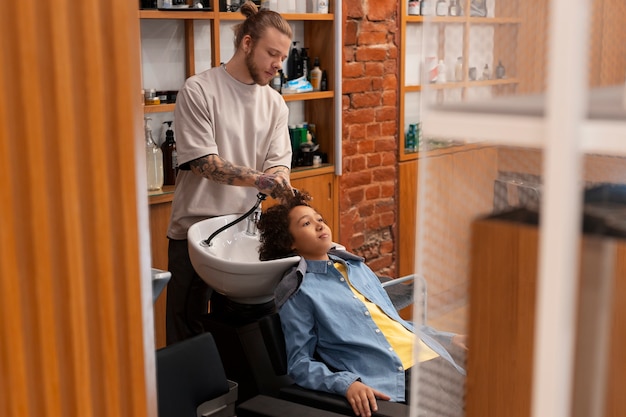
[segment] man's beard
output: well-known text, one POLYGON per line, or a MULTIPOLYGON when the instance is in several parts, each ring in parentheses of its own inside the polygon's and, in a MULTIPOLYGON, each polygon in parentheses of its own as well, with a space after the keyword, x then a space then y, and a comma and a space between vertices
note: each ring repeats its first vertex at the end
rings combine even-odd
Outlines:
POLYGON ((253 58, 256 46, 253 46, 250 51, 246 54, 245 58, 245 62, 248 70, 254 82, 259 85, 263 86, 268 85, 271 80, 264 77, 265 72, 260 70, 256 65, 253 58))

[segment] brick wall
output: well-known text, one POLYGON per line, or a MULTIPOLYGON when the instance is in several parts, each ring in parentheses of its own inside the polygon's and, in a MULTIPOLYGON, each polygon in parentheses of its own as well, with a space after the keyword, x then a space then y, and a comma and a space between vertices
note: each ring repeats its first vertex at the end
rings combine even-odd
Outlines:
POLYGON ((376 273, 395 276, 395 257, 394 238, 396 225, 397 147, 398 121, 398 58, 397 37, 399 29, 398 2, 390 0, 343 0, 344 25, 343 32, 344 44, 343 83, 343 136, 342 140, 343 156, 343 174, 339 179, 339 217, 341 242, 351 251, 366 258, 368 264, 376 273))

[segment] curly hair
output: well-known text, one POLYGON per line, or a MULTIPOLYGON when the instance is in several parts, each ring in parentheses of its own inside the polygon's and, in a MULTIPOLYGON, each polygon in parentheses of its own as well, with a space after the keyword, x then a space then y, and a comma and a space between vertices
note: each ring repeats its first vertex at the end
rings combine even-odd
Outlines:
POLYGON ((309 201, 313 198, 305 191, 300 191, 294 190, 293 195, 286 196, 282 199, 282 203, 269 207, 262 215, 257 225, 260 235, 259 259, 263 261, 283 258, 294 255, 292 247, 293 239, 289 231, 289 226, 290 222, 289 215, 293 208, 300 206, 310 206, 309 201))

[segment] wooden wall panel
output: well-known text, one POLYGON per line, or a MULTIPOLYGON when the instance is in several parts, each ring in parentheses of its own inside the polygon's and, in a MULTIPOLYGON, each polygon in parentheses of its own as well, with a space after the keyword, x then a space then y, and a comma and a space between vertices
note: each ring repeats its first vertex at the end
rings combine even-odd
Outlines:
MULTIPOLYGON (((529 417, 531 413, 531 396, 539 239, 538 227, 495 219, 483 219, 473 222, 468 368, 466 406, 466 417, 499 417, 504 415, 512 417, 529 417)), ((571 278, 579 282, 577 333, 572 405, 572 417, 598 415, 609 417, 623 416, 626 412, 626 402, 623 398, 623 385, 626 381, 626 368, 621 360, 626 333, 624 326, 625 308, 622 301, 626 287, 624 275, 626 265, 626 244, 624 240, 585 237, 580 244, 581 251, 580 276, 571 278), (598 345, 602 332, 600 322, 603 315, 602 308, 611 305, 607 315, 611 330, 608 342, 608 352, 602 352, 598 345), (605 406, 597 414, 593 412, 592 391, 606 383, 605 406), (599 287, 610 286, 607 292, 613 296, 612 303, 607 303, 599 287), (606 359, 606 375, 600 368, 606 359)))
POLYGON ((141 138, 141 119, 137 3, 123 0, 70 2, 62 0, 53 2, 26 0, 6 4, 0 16, 0 25, 6 35, 0 37, 0 91, 4 92, 0 113, 0 189, 3 194, 0 213, 0 415, 8 417, 55 416, 143 416, 156 414, 146 370, 144 319, 142 296, 142 258, 139 213, 135 175, 136 140, 141 138))

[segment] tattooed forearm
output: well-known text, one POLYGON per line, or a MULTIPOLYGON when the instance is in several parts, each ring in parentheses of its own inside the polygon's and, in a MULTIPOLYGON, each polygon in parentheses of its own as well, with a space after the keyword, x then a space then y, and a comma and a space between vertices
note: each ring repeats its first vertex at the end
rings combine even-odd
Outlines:
POLYGON ((245 185, 253 182, 255 175, 259 173, 252 169, 246 167, 236 166, 225 160, 217 155, 212 154, 190 161, 191 170, 196 174, 221 184, 234 185, 245 185))

